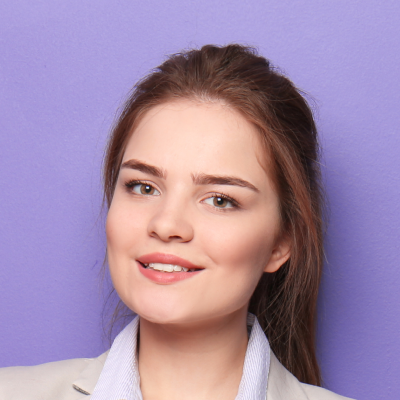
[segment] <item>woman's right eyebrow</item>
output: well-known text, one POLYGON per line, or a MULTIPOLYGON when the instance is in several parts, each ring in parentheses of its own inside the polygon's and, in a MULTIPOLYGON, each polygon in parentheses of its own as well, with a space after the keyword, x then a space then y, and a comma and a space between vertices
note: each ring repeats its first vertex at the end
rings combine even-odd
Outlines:
POLYGON ((157 167, 135 159, 131 159, 131 160, 126 161, 121 165, 121 169, 126 168, 137 170, 154 176, 160 178, 165 179, 166 177, 166 172, 161 169, 157 167))

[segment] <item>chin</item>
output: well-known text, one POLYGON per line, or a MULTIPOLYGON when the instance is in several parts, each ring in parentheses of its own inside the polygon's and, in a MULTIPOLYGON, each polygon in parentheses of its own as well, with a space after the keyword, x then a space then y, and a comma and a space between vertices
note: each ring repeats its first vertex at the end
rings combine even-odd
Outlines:
POLYGON ((149 301, 144 300, 137 303, 132 309, 134 312, 142 318, 152 323, 157 324, 177 324, 186 322, 190 318, 190 314, 185 308, 182 302, 175 303, 177 302, 167 301, 159 302, 154 299, 147 300, 149 301))

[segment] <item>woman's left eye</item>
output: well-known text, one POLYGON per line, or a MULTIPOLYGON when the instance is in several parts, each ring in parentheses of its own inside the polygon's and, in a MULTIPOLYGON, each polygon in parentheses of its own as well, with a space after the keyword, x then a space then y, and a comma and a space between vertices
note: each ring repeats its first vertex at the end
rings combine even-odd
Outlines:
POLYGON ((208 198, 204 200, 204 203, 211 205, 217 208, 223 209, 230 208, 234 208, 238 205, 234 202, 235 201, 224 196, 219 195, 215 195, 213 196, 208 198))
POLYGON ((136 182, 131 182, 126 184, 127 188, 131 190, 133 192, 140 195, 160 195, 160 193, 155 187, 151 185, 146 183, 136 182))

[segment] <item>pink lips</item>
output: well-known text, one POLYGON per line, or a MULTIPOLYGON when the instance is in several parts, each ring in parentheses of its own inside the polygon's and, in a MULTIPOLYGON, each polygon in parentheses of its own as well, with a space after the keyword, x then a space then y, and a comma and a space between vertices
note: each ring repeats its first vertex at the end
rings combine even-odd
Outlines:
POLYGON ((177 282, 194 276, 201 272, 202 268, 193 264, 188 261, 176 256, 170 254, 156 253, 146 255, 142 256, 137 259, 138 263, 139 270, 144 276, 153 281, 157 283, 166 284, 177 282), (190 269, 198 269, 198 271, 188 272, 162 272, 147 268, 143 268, 145 267, 141 264, 148 264, 151 263, 159 263, 177 265, 190 269))

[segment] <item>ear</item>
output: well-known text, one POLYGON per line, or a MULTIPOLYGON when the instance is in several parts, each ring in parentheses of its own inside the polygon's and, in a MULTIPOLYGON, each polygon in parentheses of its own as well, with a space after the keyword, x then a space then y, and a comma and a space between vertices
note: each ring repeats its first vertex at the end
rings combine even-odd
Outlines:
POLYGON ((291 240, 285 236, 280 238, 273 250, 270 258, 267 264, 264 269, 264 272, 272 273, 277 271, 290 257, 291 253, 291 240))

